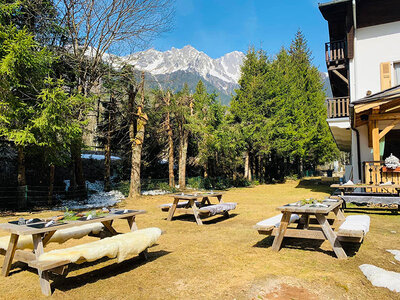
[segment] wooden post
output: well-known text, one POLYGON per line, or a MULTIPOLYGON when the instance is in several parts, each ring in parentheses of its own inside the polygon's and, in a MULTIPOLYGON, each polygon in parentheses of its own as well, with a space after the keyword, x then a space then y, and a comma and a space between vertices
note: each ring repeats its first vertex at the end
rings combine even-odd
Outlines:
POLYGON ((273 252, 274 251, 279 251, 280 248, 285 234, 290 220, 291 213, 289 212, 283 212, 283 216, 282 216, 279 228, 277 234, 274 239, 272 247, 273 252))
POLYGON ((373 153, 373 157, 374 161, 380 161, 380 155, 379 136, 379 132, 378 121, 374 120, 373 122, 372 120, 372 139, 373 153))
POLYGON ((2 274, 5 278, 6 277, 10 274, 9 273, 14 256, 17 246, 19 236, 15 234, 11 234, 10 240, 4 260, 2 270, 2 274))
MULTIPOLYGON (((43 294, 47 296, 51 296, 51 288, 49 280, 49 276, 48 271, 43 271, 39 269, 38 268, 38 272, 41 289, 43 294)), ((41 235, 42 234, 34 234, 33 236, 34 250, 36 258, 37 260, 40 256, 40 255, 44 253, 43 245, 43 241, 41 235)))

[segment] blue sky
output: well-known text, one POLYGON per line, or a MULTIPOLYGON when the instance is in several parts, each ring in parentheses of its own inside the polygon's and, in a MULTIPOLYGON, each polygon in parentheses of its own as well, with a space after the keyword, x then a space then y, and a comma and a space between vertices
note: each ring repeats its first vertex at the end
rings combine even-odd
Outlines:
POLYGON ((327 2, 312 0, 206 0, 176 0, 176 11, 172 30, 163 34, 152 42, 151 46, 160 51, 168 50, 172 47, 179 48, 189 44, 213 58, 219 57, 236 50, 244 52, 248 49, 249 45, 253 45, 257 48, 261 47, 271 55, 277 53, 282 46, 288 46, 297 30, 301 28, 307 39, 314 58, 314 64, 322 71, 326 71, 324 59, 324 44, 328 39, 328 28, 327 23, 323 18, 318 9, 318 2, 327 2))

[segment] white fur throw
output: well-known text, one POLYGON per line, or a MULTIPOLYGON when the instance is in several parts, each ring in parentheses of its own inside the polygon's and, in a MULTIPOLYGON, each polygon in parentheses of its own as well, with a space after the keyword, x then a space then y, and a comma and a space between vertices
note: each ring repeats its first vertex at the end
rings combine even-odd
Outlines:
MULTIPOLYGON (((190 201, 180 201, 179 203, 178 201, 177 208, 183 208, 187 206, 189 202, 190 201)), ((168 204, 163 204, 159 206, 162 208, 168 207, 166 208, 168 208, 172 206, 174 204, 172 203, 166 203, 168 204)), ((196 201, 195 202, 196 206, 199 206, 200 204, 200 202, 196 201)))
POLYGON ((44 253, 39 257, 38 261, 68 261, 72 263, 78 262, 83 259, 89 262, 97 260, 103 257, 113 258, 117 257, 118 263, 121 262, 130 256, 139 254, 147 248, 153 245, 159 238, 162 232, 159 228, 147 228, 132 232, 118 235, 93 242, 64 249, 54 250, 44 253))
MULTIPOLYGON (((79 239, 91 233, 97 234, 103 229, 103 225, 100 223, 91 223, 93 224, 88 224, 80 226, 73 227, 56 231, 52 237, 50 238, 49 242, 55 242, 61 244, 70 239, 79 239)), ((17 249, 23 250, 24 249, 33 249, 33 240, 31 235, 26 235, 24 236, 19 236, 17 247, 17 249)), ((5 236, 0 238, 0 248, 7 250, 10 238, 9 236, 5 236)))
MULTIPOLYGON (((256 229, 260 229, 273 226, 275 227, 279 227, 283 214, 280 214, 275 216, 264 220, 257 223, 255 227, 256 229)), ((292 223, 300 219, 300 217, 296 214, 291 214, 290 218, 289 223, 292 223)))
POLYGON ((370 224, 370 217, 366 215, 351 215, 347 217, 346 218, 346 219, 341 225, 338 230, 339 234, 342 233, 351 233, 357 231, 363 231, 364 236, 369 230, 370 224))
POLYGON ((218 204, 205 206, 200 208, 199 211, 208 212, 211 214, 209 215, 216 215, 216 214, 232 210, 236 208, 237 204, 238 203, 231 203, 227 202, 229 203, 220 203, 218 204))

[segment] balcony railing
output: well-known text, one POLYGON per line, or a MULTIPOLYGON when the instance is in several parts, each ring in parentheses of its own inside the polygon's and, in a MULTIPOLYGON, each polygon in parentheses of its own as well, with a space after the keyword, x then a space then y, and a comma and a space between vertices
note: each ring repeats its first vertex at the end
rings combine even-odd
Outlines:
MULTIPOLYGON (((364 167, 364 172, 363 183, 368 184, 379 185, 390 182, 393 184, 400 185, 400 168, 394 169, 387 168, 384 164, 384 161, 363 161, 364 167)), ((366 191, 368 192, 381 192, 383 193, 394 192, 390 186, 382 186, 382 188, 371 188, 366 191)))
POLYGON ((344 40, 339 40, 341 41, 336 41, 325 43, 326 62, 329 64, 332 62, 336 62, 344 60, 347 58, 347 48, 346 41, 344 40))
POLYGON ((329 119, 334 118, 350 117, 349 116, 349 97, 340 97, 336 98, 330 98, 326 100, 327 102, 327 114, 329 119))

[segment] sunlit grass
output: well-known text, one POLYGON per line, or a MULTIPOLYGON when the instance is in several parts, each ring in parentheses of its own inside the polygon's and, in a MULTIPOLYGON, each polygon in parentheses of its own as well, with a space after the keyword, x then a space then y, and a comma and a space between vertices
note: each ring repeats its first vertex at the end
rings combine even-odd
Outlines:
MULTIPOLYGON (((212 299, 216 298, 231 299, 263 298, 283 283, 306 291, 306 295, 312 295, 319 299, 396 299, 400 295, 383 288, 373 287, 357 267, 362 264, 369 263, 393 271, 400 272, 400 265, 386 249, 400 249, 400 215, 370 213, 371 228, 359 250, 345 261, 336 259, 328 243, 306 242, 299 240, 285 241, 282 250, 277 253, 270 250, 272 239, 258 234, 252 227, 256 222, 277 214, 276 206, 310 197, 321 199, 327 196, 330 191, 329 187, 309 182, 290 181, 284 184, 260 185, 255 187, 231 189, 224 194, 223 201, 238 202, 238 206, 229 219, 216 217, 205 220, 205 226, 198 226, 192 218, 178 218, 171 222, 165 220, 167 213, 161 212, 158 205, 172 201, 169 196, 148 196, 135 200, 127 200, 120 205, 129 208, 146 209, 148 213, 137 217, 138 228, 157 226, 166 231, 157 244, 149 250, 149 261, 145 264, 134 258, 117 265, 115 260, 103 260, 99 262, 73 267, 67 278, 59 278, 51 285, 55 288, 54 297, 64 299, 212 299)), ((37 276, 33 271, 16 264, 11 276, 0 280, 0 299, 30 299, 42 297, 37 276)), ((116 221, 115 226, 120 232, 125 232, 129 229, 124 221, 116 221)), ((76 241, 68 241, 65 246, 70 246, 93 240, 92 236, 76 241)), ((36 216, 48 216, 56 214, 56 212, 42 212, 36 216)), ((0 218, 1 223, 16 217, 0 218)), ((47 249, 60 248, 52 243, 47 249)))

